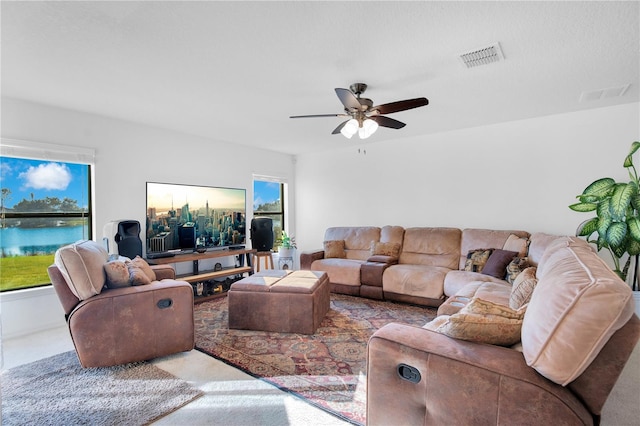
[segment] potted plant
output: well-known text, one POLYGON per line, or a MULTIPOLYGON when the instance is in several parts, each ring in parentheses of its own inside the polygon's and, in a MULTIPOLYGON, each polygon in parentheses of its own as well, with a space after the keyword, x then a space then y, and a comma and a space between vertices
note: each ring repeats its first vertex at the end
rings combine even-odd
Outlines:
POLYGON ((285 232, 287 231, 282 231, 281 241, 278 252, 280 257, 293 257, 293 252, 297 247, 295 240, 295 237, 291 237, 285 232))
POLYGON ((617 182, 609 177, 598 179, 585 188, 582 194, 577 196, 579 202, 568 206, 573 210, 579 212, 595 212, 596 216, 581 223, 576 230, 576 236, 586 237, 587 241, 596 244, 598 251, 605 249, 610 252, 614 265, 614 271, 622 280, 626 281, 632 258, 635 259, 633 280, 631 286, 634 291, 638 291, 638 258, 640 254, 640 181, 635 167, 633 163, 633 156, 640 148, 640 142, 634 141, 629 152, 622 165, 628 170, 630 182, 617 182), (598 238, 590 239, 595 233, 598 238), (623 257, 627 260, 622 264, 623 257))

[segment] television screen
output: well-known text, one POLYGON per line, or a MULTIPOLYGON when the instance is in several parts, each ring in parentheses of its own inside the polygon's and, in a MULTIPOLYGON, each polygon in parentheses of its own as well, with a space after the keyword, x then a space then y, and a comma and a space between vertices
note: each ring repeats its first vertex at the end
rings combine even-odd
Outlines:
POLYGON ((197 248, 213 249, 218 248, 241 246, 245 245, 246 229, 246 189, 147 182, 146 192, 147 196, 146 205, 147 214, 146 227, 146 244, 148 253, 166 252, 171 250, 192 251, 197 248))

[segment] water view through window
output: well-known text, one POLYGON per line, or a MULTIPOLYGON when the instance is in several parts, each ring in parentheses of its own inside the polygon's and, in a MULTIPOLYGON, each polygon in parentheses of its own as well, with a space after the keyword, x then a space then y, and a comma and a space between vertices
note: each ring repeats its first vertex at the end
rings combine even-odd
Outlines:
POLYGON ((7 157, 0 157, 0 167, 2 180, 0 214, 0 291, 31 287, 48 284, 47 267, 52 263, 56 249, 81 239, 90 239, 91 220, 90 203, 90 165, 7 157))

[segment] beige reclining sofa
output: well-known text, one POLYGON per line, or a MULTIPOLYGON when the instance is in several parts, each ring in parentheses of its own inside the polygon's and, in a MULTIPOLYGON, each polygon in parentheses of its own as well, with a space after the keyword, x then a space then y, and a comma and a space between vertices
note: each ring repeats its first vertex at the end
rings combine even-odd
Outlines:
MULTIPOLYGON (((436 307, 442 304, 448 296, 452 296, 467 283, 476 281, 508 284, 502 276, 496 277, 472 270, 473 265, 467 258, 470 252, 479 249, 487 249, 514 252, 513 258, 527 256, 530 235, 527 231, 515 230, 459 229, 455 228, 423 227, 404 228, 399 226, 378 227, 332 227, 327 229, 324 236, 324 248, 301 252, 300 257, 301 268, 327 272, 333 292, 379 299, 391 300, 436 307)), ((536 255, 544 250, 544 245, 556 237, 538 233, 532 241, 536 255)))
POLYGON ((486 425, 598 424, 604 404, 640 337, 640 320, 636 314, 631 290, 583 239, 522 231, 442 228, 408 228, 388 227, 340 227, 326 229, 324 249, 301 253, 301 267, 327 272, 334 292, 438 307, 438 317, 421 327, 393 323, 380 328, 369 341, 367 359, 367 425, 481 424, 486 425))

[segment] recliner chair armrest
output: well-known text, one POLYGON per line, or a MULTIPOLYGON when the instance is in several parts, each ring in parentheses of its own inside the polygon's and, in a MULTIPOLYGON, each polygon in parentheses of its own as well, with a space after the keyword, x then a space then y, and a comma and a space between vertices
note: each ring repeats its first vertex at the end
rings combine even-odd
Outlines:
POLYGON ((548 380, 526 365, 523 354, 513 349, 453 339, 435 332, 418 327, 394 323, 383 327, 372 336, 368 344, 367 363, 367 425, 403 424, 407 425, 446 424, 592 424, 594 418, 570 390, 548 380))
POLYGON ((303 270, 311 270, 311 265, 315 260, 319 260, 324 258, 324 250, 313 250, 309 251, 304 251, 300 253, 300 268, 303 270))
POLYGON ((165 279, 175 279, 176 275, 175 274, 175 269, 171 265, 165 264, 160 265, 150 265, 151 269, 155 272, 157 281, 165 279))

